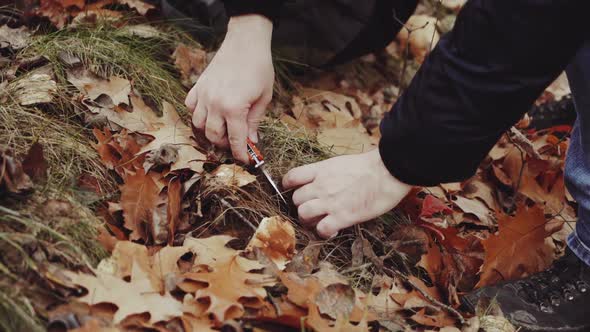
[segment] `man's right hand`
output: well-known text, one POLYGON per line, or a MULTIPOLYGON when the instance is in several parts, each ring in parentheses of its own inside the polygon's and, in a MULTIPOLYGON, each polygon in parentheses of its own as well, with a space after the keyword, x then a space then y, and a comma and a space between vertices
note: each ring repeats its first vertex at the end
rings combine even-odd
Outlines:
POLYGON ((193 112, 192 122, 196 128, 204 131, 207 138, 214 144, 218 146, 231 148, 234 158, 243 162, 248 163, 246 140, 247 136, 256 143, 258 139, 257 132, 258 126, 272 97, 274 78, 274 72, 271 55, 272 22, 262 15, 245 15, 231 18, 228 25, 228 31, 220 48, 211 62, 187 96, 185 102, 188 109, 193 112))

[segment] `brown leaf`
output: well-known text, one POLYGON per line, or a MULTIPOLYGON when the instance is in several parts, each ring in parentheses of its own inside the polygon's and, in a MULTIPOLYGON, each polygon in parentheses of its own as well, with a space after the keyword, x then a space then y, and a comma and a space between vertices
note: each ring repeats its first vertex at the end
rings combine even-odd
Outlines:
POLYGON ((40 179, 45 178, 48 166, 44 156, 43 147, 40 143, 36 142, 29 148, 29 150, 23 161, 23 171, 32 179, 40 179))
POLYGON ((407 44, 409 44, 411 54, 412 54, 419 63, 422 63, 425 57, 436 44, 440 38, 438 33, 436 30, 436 18, 425 15, 412 15, 405 24, 406 28, 402 28, 398 34, 397 37, 401 45, 402 49, 405 49, 407 44))
POLYGON ((116 76, 112 76, 107 80, 100 77, 86 69, 78 68, 67 69, 67 80, 79 90, 83 94, 94 101, 98 101, 100 105, 105 108, 117 106, 122 104, 129 105, 129 95, 131 92, 131 84, 129 80, 116 76), (101 96, 106 98, 99 99, 101 96))
POLYGON ((184 44, 179 44, 172 55, 176 68, 180 71, 182 84, 189 88, 193 86, 197 81, 202 72, 204 71, 207 65, 207 54, 204 50, 190 47, 184 44))
POLYGON ((546 222, 543 211, 540 207, 536 206, 528 208, 522 205, 518 207, 515 217, 501 214, 498 220, 498 233, 482 241, 485 251, 484 263, 481 269, 481 277, 477 287, 493 284, 502 280, 517 279, 546 269, 552 262, 555 257, 554 247, 544 240, 552 234, 545 229, 546 222))
POLYGON ((9 48, 15 51, 22 49, 29 45, 30 41, 31 34, 29 30, 26 26, 22 26, 18 28, 13 29, 6 25, 2 25, 4 26, 0 26, 0 49, 9 48))
POLYGON ((189 169, 200 174, 203 170, 203 164, 207 159, 205 155, 196 149, 196 143, 192 138, 192 129, 185 124, 180 118, 174 107, 166 102, 164 102, 162 111, 163 115, 158 121, 152 124, 151 129, 145 130, 140 132, 153 138, 153 140, 141 149, 138 154, 160 149, 164 145, 172 145, 178 148, 178 159, 171 166, 170 170, 173 171, 183 169, 189 169))
POLYGON ((136 10, 141 15, 146 15, 148 11, 149 11, 155 8, 155 6, 153 5, 140 0, 117 0, 119 3, 124 4, 136 10))
POLYGON ((196 254, 195 265, 208 267, 198 272, 189 272, 182 275, 185 280, 178 285, 183 291, 194 294, 196 300, 208 300, 208 306, 205 313, 211 314, 218 322, 241 317, 244 313, 245 307, 260 308, 267 293, 262 286, 269 286, 274 283, 266 279, 265 275, 248 272, 254 270, 261 269, 263 266, 257 262, 239 256, 240 252, 226 247, 225 244, 233 238, 226 236, 216 236, 206 239, 195 239, 185 240, 185 248, 188 244, 196 254))
POLYGON ((7 151, 0 149, 0 189, 4 189, 15 194, 23 194, 33 189, 33 184, 29 176, 24 171, 21 163, 17 160, 7 151))
POLYGON ((329 316, 334 319, 343 318, 348 318, 354 309, 355 299, 355 293, 351 286, 338 283, 336 284, 331 284, 319 291, 315 297, 315 302, 320 312, 329 316))
POLYGON ((285 272, 295 272, 299 277, 305 276, 311 274, 313 270, 317 268, 319 261, 319 255, 322 247, 320 244, 311 242, 306 247, 294 256, 290 262, 286 265, 285 272))
POLYGON ((167 196, 168 200, 167 207, 168 229, 169 236, 168 240, 168 244, 171 245, 173 243, 177 225, 179 224, 182 211, 182 184, 179 178, 175 178, 170 181, 168 188, 167 196))
POLYGON ((161 321, 165 321, 182 315, 182 304, 168 293, 161 295, 158 290, 153 287, 148 275, 148 271, 143 270, 140 265, 133 263, 130 282, 127 282, 119 278, 104 272, 97 271, 95 276, 80 273, 66 272, 72 282, 85 288, 89 292, 85 295, 77 300, 92 305, 104 303, 111 303, 117 306, 117 310, 112 321, 116 324, 119 323, 129 316, 134 314, 149 313, 150 317, 148 322, 153 323, 161 321))
POLYGON ((264 218, 260 223, 255 233, 247 246, 246 250, 251 250, 254 248, 258 248, 262 250, 268 258, 276 264, 279 269, 283 270, 288 262, 295 255, 295 243, 296 245, 295 231, 290 222, 278 216, 268 218, 264 218))
POLYGON ((153 221, 153 212, 157 206, 160 190, 150 175, 146 175, 143 169, 138 169, 135 174, 128 176, 125 183, 120 187, 121 193, 121 205, 125 222, 125 228, 131 230, 130 240, 147 240, 147 230, 153 221))
POLYGON ((456 206, 460 208, 463 212, 472 214, 476 216, 480 221, 482 225, 490 227, 495 227, 495 217, 491 210, 481 201, 477 199, 470 199, 460 196, 456 196, 453 202, 456 206))
POLYGON ((256 181, 256 176, 248 172, 244 168, 234 164, 222 164, 210 173, 214 176, 214 180, 220 183, 225 186, 230 187, 242 187, 247 185, 256 181))
POLYGON ((434 327, 440 327, 451 326, 455 324, 455 320, 443 311, 437 311, 433 314, 427 314, 427 308, 423 308, 412 316, 410 318, 417 323, 422 325, 434 327))
POLYGON ((359 125, 351 128, 329 128, 320 130, 317 137, 319 143, 329 148, 334 153, 340 155, 364 153, 377 147, 379 140, 379 138, 370 135, 363 126, 359 125))

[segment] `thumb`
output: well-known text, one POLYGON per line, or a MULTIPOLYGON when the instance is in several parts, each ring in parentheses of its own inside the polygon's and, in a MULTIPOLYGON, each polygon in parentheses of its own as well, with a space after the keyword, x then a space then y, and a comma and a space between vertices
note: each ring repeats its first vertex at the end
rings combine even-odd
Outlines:
POLYGON ((272 89, 269 93, 265 93, 252 105, 247 117, 248 129, 248 136, 254 143, 258 143, 258 127, 264 116, 266 111, 266 109, 271 100, 272 96, 272 89))

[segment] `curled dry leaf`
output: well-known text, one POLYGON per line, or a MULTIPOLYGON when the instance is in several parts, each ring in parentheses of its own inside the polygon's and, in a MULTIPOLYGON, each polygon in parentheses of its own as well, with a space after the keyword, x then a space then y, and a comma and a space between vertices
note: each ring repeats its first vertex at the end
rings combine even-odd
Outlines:
POLYGON ((31 34, 27 27, 23 26, 18 28, 11 28, 6 25, 2 25, 4 26, 0 26, 0 49, 9 48, 15 51, 22 49, 29 45, 30 41, 31 34))
POLYGON ((17 159, 12 156, 10 152, 2 149, 0 149, 0 191, 4 190, 16 194, 22 194, 32 190, 33 184, 29 176, 24 172, 22 164, 17 159))
POLYGON ((278 216, 268 218, 264 218, 260 223, 255 233, 247 246, 247 251, 256 248, 261 249, 270 260, 274 262, 280 270, 283 270, 288 262, 295 255, 295 243, 296 245, 295 231, 290 222, 278 216))
POLYGON ((223 164, 218 167, 211 173, 213 176, 214 180, 220 183, 225 186, 230 187, 242 187, 247 185, 256 181, 256 176, 252 174, 247 171, 242 167, 235 164, 223 164))
POLYGON ((543 211, 539 206, 527 207, 520 205, 514 217, 506 215, 500 215, 498 219, 498 232, 482 242, 485 252, 484 262, 481 268, 481 277, 477 287, 493 284, 499 281, 515 279, 541 271, 549 267, 555 257, 554 246, 551 241, 545 241, 556 229, 547 230, 545 226, 545 219, 543 211))
POLYGON ((133 9, 137 10, 138 13, 142 15, 146 15, 148 11, 149 11, 155 8, 155 6, 153 5, 140 0, 118 0, 116 1, 120 3, 128 6, 133 9))
POLYGON ((54 96, 57 91, 57 85, 50 75, 41 73, 32 73, 11 83, 8 88, 14 91, 14 98, 19 104, 25 106, 38 104, 49 103, 53 101, 54 96))
POLYGON ((490 227, 495 227, 495 217, 491 210, 481 201, 477 199, 469 199, 462 196, 456 196, 453 202, 456 206, 460 208, 463 212, 473 214, 478 218, 482 225, 490 227))
POLYGON ((436 45, 440 38, 436 28, 436 18, 426 15, 413 15, 407 21, 404 28, 401 29, 397 36, 403 50, 409 44, 411 54, 412 54, 419 63, 422 63, 425 57, 430 51, 436 45))

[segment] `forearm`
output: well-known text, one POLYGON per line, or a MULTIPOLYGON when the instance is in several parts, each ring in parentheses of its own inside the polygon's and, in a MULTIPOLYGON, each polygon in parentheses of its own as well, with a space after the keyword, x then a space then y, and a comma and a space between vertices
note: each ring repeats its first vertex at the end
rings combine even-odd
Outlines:
POLYGON ((382 121, 380 150, 384 163, 392 174, 401 181, 415 185, 431 185, 442 182, 460 181, 472 175, 480 162, 502 133, 517 121, 543 90, 566 66, 588 34, 578 26, 589 6, 585 1, 479 0, 470 0, 459 15, 454 30, 442 39, 423 65, 404 94, 382 121))

